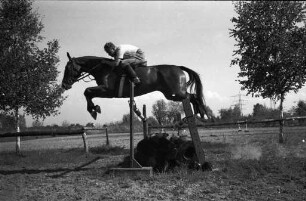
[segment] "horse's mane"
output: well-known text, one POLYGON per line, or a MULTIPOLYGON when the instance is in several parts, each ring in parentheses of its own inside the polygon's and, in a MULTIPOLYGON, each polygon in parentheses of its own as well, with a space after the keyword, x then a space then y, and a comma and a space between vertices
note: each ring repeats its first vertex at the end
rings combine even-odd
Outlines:
POLYGON ((80 57, 77 57, 73 58, 76 63, 83 66, 91 66, 91 67, 98 64, 99 62, 100 64, 102 60, 110 61, 114 61, 112 59, 108 58, 93 56, 84 56, 80 57))
POLYGON ((84 56, 80 57, 76 57, 72 59, 76 60, 74 61, 80 64, 82 64, 92 61, 101 61, 103 60, 112 61, 112 59, 102 57, 92 56, 84 56))

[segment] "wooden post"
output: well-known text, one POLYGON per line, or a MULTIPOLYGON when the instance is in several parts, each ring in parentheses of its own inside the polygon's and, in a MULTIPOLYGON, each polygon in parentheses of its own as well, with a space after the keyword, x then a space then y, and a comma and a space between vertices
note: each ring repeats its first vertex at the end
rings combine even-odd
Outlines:
POLYGON ((130 168, 141 168, 141 165, 135 160, 134 155, 134 137, 133 122, 134 104, 134 83, 130 81, 130 168))
POLYGON ((84 146, 84 150, 87 154, 88 152, 88 147, 86 138, 87 138, 85 130, 84 133, 82 135, 84 146))
POLYGON ((144 116, 143 125, 143 131, 144 139, 147 139, 148 137, 148 125, 146 111, 146 106, 144 103, 143 108, 143 118, 144 116))
POLYGON ((109 145, 109 141, 108 130, 106 126, 105 130, 106 134, 106 144, 109 145))
POLYGON ((190 100, 187 98, 182 101, 186 117, 185 117, 188 124, 188 126, 190 133, 195 149, 198 159, 198 161, 201 165, 204 164, 205 160, 205 156, 204 151, 202 147, 201 142, 196 125, 195 117, 192 110, 190 103, 190 100))
POLYGON ((113 175, 117 174, 126 175, 131 175, 149 174, 151 177, 153 174, 153 168, 151 167, 143 167, 135 160, 134 155, 134 142, 133 123, 133 119, 134 105, 135 107, 134 100, 134 83, 132 82, 130 82, 130 105, 129 103, 130 109, 130 167, 128 168, 111 168, 110 171, 113 175))

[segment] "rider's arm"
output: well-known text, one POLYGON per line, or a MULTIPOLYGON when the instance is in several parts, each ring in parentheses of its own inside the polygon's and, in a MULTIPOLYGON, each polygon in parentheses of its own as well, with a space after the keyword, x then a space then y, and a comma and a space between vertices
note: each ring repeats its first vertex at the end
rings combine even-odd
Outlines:
POLYGON ((124 51, 119 48, 118 48, 116 52, 114 57, 115 65, 115 66, 119 66, 120 63, 123 58, 124 52, 124 51))
POLYGON ((121 59, 117 58, 119 59, 115 59, 114 62, 115 62, 115 66, 119 66, 119 65, 121 61, 121 59))

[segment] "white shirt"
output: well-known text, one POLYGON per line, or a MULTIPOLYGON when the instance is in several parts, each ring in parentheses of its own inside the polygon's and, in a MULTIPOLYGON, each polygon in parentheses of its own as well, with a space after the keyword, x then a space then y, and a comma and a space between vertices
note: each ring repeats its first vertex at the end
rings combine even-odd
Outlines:
POLYGON ((133 55, 136 55, 136 53, 139 48, 135 46, 126 44, 121 45, 117 46, 115 58, 115 60, 120 59, 125 59, 129 58, 133 55))

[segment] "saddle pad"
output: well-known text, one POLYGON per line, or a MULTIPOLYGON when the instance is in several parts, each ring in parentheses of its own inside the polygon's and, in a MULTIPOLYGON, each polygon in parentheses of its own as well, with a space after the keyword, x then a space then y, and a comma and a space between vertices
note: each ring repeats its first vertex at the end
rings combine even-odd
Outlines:
POLYGON ((125 74, 123 74, 120 79, 119 87, 118 92, 118 98, 121 98, 122 96, 124 84, 125 80, 127 75, 125 74))

